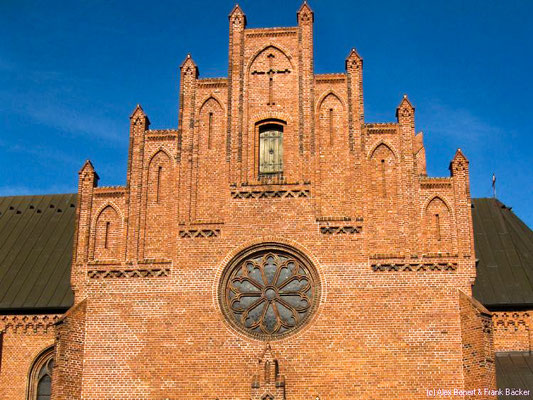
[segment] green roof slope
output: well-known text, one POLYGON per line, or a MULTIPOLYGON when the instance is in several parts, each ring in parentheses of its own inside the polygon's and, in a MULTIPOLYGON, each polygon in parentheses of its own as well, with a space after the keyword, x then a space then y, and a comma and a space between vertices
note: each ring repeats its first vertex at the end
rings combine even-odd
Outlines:
POLYGON ((488 198, 473 199, 473 206, 472 210, 476 256, 478 260, 476 281, 473 290, 474 297, 490 309, 504 308, 529 307, 533 305, 533 231, 518 218, 509 208, 496 199, 488 198))
POLYGON ((533 396, 533 355, 528 352, 506 352, 502 353, 496 353, 496 369, 497 387, 502 390, 502 395, 498 395, 498 399, 531 399, 533 396), (529 390, 529 395, 519 395, 518 391, 506 393, 506 389, 521 389, 522 391, 529 390))
POLYGON ((73 304, 73 295, 70 284, 70 274, 75 223, 76 194, 59 194, 57 195, 43 195, 0 197, 0 309, 4 312, 34 312, 59 311, 68 309, 73 304))

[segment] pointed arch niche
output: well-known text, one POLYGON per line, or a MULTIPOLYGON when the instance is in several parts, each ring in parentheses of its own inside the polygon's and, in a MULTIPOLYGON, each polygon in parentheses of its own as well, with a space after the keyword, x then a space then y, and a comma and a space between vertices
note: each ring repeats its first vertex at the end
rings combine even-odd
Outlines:
POLYGON ((249 105, 261 107, 287 106, 295 92, 290 89, 296 89, 296 75, 290 57, 287 52, 283 50, 278 46, 272 44, 265 47, 253 56, 248 67, 248 79, 249 105))
POLYGON ((454 227, 452 215, 450 209, 444 200, 438 196, 434 196, 427 204, 423 212, 422 222, 423 226, 423 235, 424 251, 427 253, 451 253, 454 248, 454 227))
POLYGON ((198 141, 196 146, 197 158, 196 156, 195 187, 195 195, 194 220, 207 220, 211 221, 219 219, 220 211, 222 204, 223 191, 225 187, 224 183, 227 182, 224 176, 226 170, 224 153, 225 149, 225 113, 222 104, 215 97, 210 96, 202 105, 199 111, 199 126, 198 141))
POLYGON ((346 121, 343 104, 339 97, 334 92, 329 92, 321 101, 318 108, 318 125, 320 132, 320 147, 321 151, 338 147, 346 146, 347 142, 345 136, 347 136, 346 121))
POLYGON ((52 346, 42 351, 36 358, 32 364, 28 378, 27 400, 50 400, 51 398, 52 372, 54 363, 54 347, 52 346))
POLYGON ((384 253, 391 254, 399 251, 400 234, 399 217, 398 209, 399 205, 398 181, 399 179, 398 162, 394 151, 387 143, 381 142, 376 145, 370 155, 369 164, 369 181, 370 185, 369 192, 371 196, 370 209, 371 217, 370 221, 371 227, 371 240, 372 244, 375 248, 376 253, 384 253))
POLYGON ((388 202, 391 204, 397 200, 398 171, 397 164, 397 160, 395 155, 391 148, 385 143, 381 141, 374 149, 371 154, 370 161, 372 173, 372 192, 379 198, 381 198, 381 202, 388 202))
POLYGON ((323 96, 318 104, 316 115, 316 125, 318 129, 318 144, 319 154, 318 161, 319 165, 321 194, 320 198, 321 204, 321 214, 325 216, 338 215, 346 215, 347 204, 346 193, 349 186, 346 163, 349 158, 347 138, 348 134, 344 104, 338 95, 330 91, 323 96))
POLYGON ((169 257, 170 241, 170 231, 169 222, 172 221, 172 198, 173 188, 171 176, 171 172, 172 165, 170 156, 166 150, 160 149, 151 158, 148 166, 146 198, 144 252, 145 258, 169 257))
POLYGON ((205 100, 200 109, 199 114, 199 136, 198 151, 202 154, 213 152, 222 155, 224 135, 224 114, 222 105, 215 97, 211 96, 205 100))
POLYGON ((122 232, 122 221, 118 212, 114 206, 108 203, 98 214, 94 227, 94 233, 93 258, 97 260, 118 260, 120 257, 120 248, 122 232))
POLYGON ((256 170, 258 153, 259 137, 257 132, 258 122, 270 118, 279 118, 284 120, 286 124, 283 131, 284 165, 283 177, 288 180, 297 180, 299 158, 298 154, 299 138, 296 124, 287 116, 298 116, 298 75, 297 64, 288 50, 276 43, 271 43, 257 49, 256 53, 251 57, 246 69, 243 107, 246 130, 243 134, 242 146, 245 173, 248 180, 256 181, 258 176, 256 170))

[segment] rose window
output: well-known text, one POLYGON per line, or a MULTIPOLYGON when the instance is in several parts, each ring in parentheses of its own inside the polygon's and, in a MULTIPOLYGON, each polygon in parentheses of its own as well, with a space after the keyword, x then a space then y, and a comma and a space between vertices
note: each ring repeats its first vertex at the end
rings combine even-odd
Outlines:
POLYGON ((270 246, 266 249, 263 245, 260 249, 250 250, 236 259, 227 270, 221 284, 221 295, 222 307, 230 322, 240 330, 257 337, 266 338, 273 338, 282 336, 299 328, 308 318, 314 310, 319 290, 318 280, 315 271, 305 257, 299 255, 283 246, 270 246))

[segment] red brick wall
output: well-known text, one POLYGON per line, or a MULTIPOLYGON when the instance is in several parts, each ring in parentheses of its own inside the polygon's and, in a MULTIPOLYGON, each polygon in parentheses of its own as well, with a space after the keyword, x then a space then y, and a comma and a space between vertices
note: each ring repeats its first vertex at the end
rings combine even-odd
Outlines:
MULTIPOLYGON (((87 311, 86 300, 75 305, 71 308, 57 325, 57 336, 55 352, 55 366, 52 379, 52 398, 57 399, 77 399, 82 398, 83 387, 82 382, 83 376, 86 323, 86 313, 87 311)), ((107 346, 103 342, 102 346, 107 346)))
MULTIPOLYGON (((65 365, 83 365, 83 371, 64 367, 55 389, 57 394, 80 385, 83 399, 132 398, 246 399, 252 395, 252 376, 267 344, 234 331, 220 311, 218 288, 220 277, 231 258, 252 244, 270 242, 290 244, 312 260, 322 286, 317 312, 301 331, 270 343, 284 378, 286 399, 389 399, 423 399, 431 388, 463 388, 466 380, 463 365, 465 323, 461 321, 458 290, 470 295, 475 273, 467 160, 459 150, 450 164, 451 177, 426 178, 422 135, 415 136, 413 105, 405 97, 398 106, 396 123, 365 124, 363 120, 362 59, 354 50, 348 55, 344 74, 314 75, 312 53, 312 14, 305 5, 298 14, 297 28, 246 29, 243 12, 237 7, 230 16, 229 78, 199 79, 197 67, 189 56, 181 66, 179 125, 177 130, 150 130, 148 117, 139 106, 131 116, 128 173, 125 187, 97 187, 97 176, 89 162, 80 172, 77 241, 72 277, 77 304, 85 302, 85 331, 79 331, 82 318, 67 317, 60 332, 60 356, 65 365), (258 177, 258 124, 270 119, 281 120, 284 125, 284 175, 269 179, 258 177), (101 235, 109 221, 107 248, 101 235), (72 337, 83 332, 83 345, 72 337), (76 342, 76 351, 66 352, 76 342)), ((493 377, 493 368, 475 370, 476 382, 493 377)), ((476 347, 486 338, 466 335, 476 347)))
MULTIPOLYGON (((465 395, 465 399, 475 399, 479 398, 481 394, 485 394, 485 390, 496 390, 495 371, 495 362, 492 337, 492 322, 490 312, 483 307, 480 303, 461 292, 459 300, 463 348, 463 362, 464 384, 466 390, 473 391, 465 395)), ((483 396, 483 398, 490 399, 496 399, 496 396, 483 396)))
POLYGON ((27 395, 29 374, 35 360, 42 351, 54 344, 55 336, 53 323, 60 317, 56 315, 2 315, 0 319, 0 330, 3 331, 1 344, 0 373, 0 399, 5 400, 25 400, 27 395))

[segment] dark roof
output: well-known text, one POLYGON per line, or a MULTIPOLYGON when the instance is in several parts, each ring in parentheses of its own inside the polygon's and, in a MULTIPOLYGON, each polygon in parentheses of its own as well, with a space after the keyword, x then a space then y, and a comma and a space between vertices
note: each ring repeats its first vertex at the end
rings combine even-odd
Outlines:
POLYGON ((24 312, 29 310, 33 312, 60 311, 68 309, 73 304, 73 295, 70 285, 70 273, 74 233, 76 194, 59 194, 57 195, 44 195, 0 197, 0 309, 4 312, 24 312))
POLYGON ((497 387, 503 391, 503 395, 499 395, 497 399, 520 399, 531 398, 531 393, 533 393, 533 355, 528 352, 510 352, 506 353, 496 353, 496 369, 497 387), (530 390, 530 396, 518 396, 515 392, 514 396, 510 393, 505 396, 505 389, 515 389, 530 390))
POLYGON ((476 254, 478 260, 476 281, 473 290, 474 297, 490 309, 514 307, 524 307, 533 305, 533 231, 526 225, 507 207, 496 199, 488 198, 473 199, 473 207, 472 211, 476 254))

